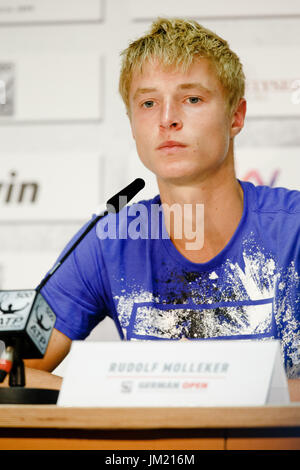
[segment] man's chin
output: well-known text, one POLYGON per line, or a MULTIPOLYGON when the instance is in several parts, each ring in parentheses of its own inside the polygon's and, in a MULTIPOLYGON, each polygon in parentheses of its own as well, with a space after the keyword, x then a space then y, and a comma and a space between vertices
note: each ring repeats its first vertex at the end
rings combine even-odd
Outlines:
POLYGON ((186 186, 194 183, 200 178, 196 176, 195 172, 190 173, 188 172, 171 172, 169 173, 164 173, 156 174, 157 179, 158 183, 161 182, 164 184, 169 184, 179 186, 186 186))

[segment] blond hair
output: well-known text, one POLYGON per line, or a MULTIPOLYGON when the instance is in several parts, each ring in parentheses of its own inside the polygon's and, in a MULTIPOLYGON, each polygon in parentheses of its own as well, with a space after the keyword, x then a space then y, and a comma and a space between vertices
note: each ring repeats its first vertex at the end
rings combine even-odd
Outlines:
POLYGON ((119 90, 128 112, 130 112, 129 93, 133 70, 142 71, 142 67, 145 62, 155 58, 159 59, 163 65, 179 67, 186 71, 196 58, 208 58, 215 66, 216 74, 226 93, 228 109, 230 113, 235 109, 240 99, 244 96, 245 88, 245 78, 242 66, 238 57, 230 48, 225 40, 196 22, 191 20, 158 18, 152 25, 149 33, 129 44, 128 48, 121 53, 122 61, 119 85, 119 90))

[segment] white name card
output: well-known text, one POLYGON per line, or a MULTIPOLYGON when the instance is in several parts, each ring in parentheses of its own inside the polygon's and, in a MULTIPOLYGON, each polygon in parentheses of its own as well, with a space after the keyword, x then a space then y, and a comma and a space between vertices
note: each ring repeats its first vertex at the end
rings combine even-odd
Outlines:
POLYGON ((257 406, 274 403, 285 404, 289 402, 287 381, 283 366, 279 341, 269 341, 210 340, 200 341, 196 341, 96 342, 74 341, 72 346, 57 405, 62 406, 95 407, 165 407, 232 406, 257 406))

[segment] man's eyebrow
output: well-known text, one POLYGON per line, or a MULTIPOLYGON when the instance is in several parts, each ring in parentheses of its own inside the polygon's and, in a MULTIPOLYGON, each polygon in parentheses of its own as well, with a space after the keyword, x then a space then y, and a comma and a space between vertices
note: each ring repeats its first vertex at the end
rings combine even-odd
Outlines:
MULTIPOLYGON (((192 83, 184 83, 179 85, 178 88, 184 90, 192 89, 196 89, 199 90, 208 95, 212 95, 212 90, 209 89, 200 83, 199 82, 196 82, 192 83)), ((151 87, 147 87, 143 88, 138 88, 134 94, 133 99, 136 99, 138 95, 149 93, 157 91, 157 88, 151 87)))
POLYGON ((205 93, 210 95, 212 94, 212 90, 209 89, 200 83, 198 82, 194 82, 196 83, 184 83, 180 85, 179 86, 180 89, 197 89, 205 93))
POLYGON ((152 87, 151 88, 147 87, 149 88, 138 88, 134 94, 133 99, 135 99, 138 95, 152 92, 157 91, 157 89, 152 87))

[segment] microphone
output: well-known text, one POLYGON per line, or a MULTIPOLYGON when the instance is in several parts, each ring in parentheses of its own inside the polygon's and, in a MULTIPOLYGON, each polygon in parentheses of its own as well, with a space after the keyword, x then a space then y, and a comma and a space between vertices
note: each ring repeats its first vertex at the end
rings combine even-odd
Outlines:
POLYGON ((34 289, 29 290, 5 290, 0 291, 0 338, 5 344, 5 348, 0 358, 0 382, 3 382, 7 375, 9 375, 9 388, 0 388, 0 403, 9 404, 31 403, 38 404, 56 404, 58 396, 58 390, 24 388, 26 383, 25 374, 24 359, 39 359, 43 357, 46 351, 51 334, 56 320, 56 316, 42 295, 34 289))
POLYGON ((138 192, 144 188, 145 184, 144 180, 141 178, 137 178, 125 188, 108 200, 106 205, 107 207, 107 211, 115 213, 119 212, 129 201, 133 199, 138 192))
MULTIPOLYGON (((99 220, 110 213, 118 213, 145 185, 144 179, 138 178, 131 183, 107 201, 107 210, 95 217, 78 238, 44 278, 36 289, 26 290, 12 290, 0 291, 0 342, 4 341, 6 348, 0 359, 0 383, 4 380, 6 375, 9 374, 9 387, 25 387, 25 375, 23 359, 39 359, 44 357, 56 319, 56 316, 40 292, 51 277, 99 220)), ((23 389, 24 393, 29 390, 40 391, 34 394, 34 403, 56 403, 58 392, 53 390, 36 389, 23 389), (42 396, 43 392, 53 392, 50 397, 49 393, 42 396)), ((11 392, 11 388, 6 390, 2 388, 0 392, 0 403, 20 403, 20 396, 14 399, 11 393, 7 395, 7 391, 11 392)))
POLYGON ((52 269, 46 277, 41 282, 37 289, 38 293, 42 289, 49 279, 59 267, 83 239, 97 223, 97 222, 110 213, 118 213, 140 190, 144 188, 145 184, 144 179, 138 178, 131 183, 107 201, 106 206, 107 210, 103 213, 99 215, 94 219, 92 221, 81 235, 52 269))

